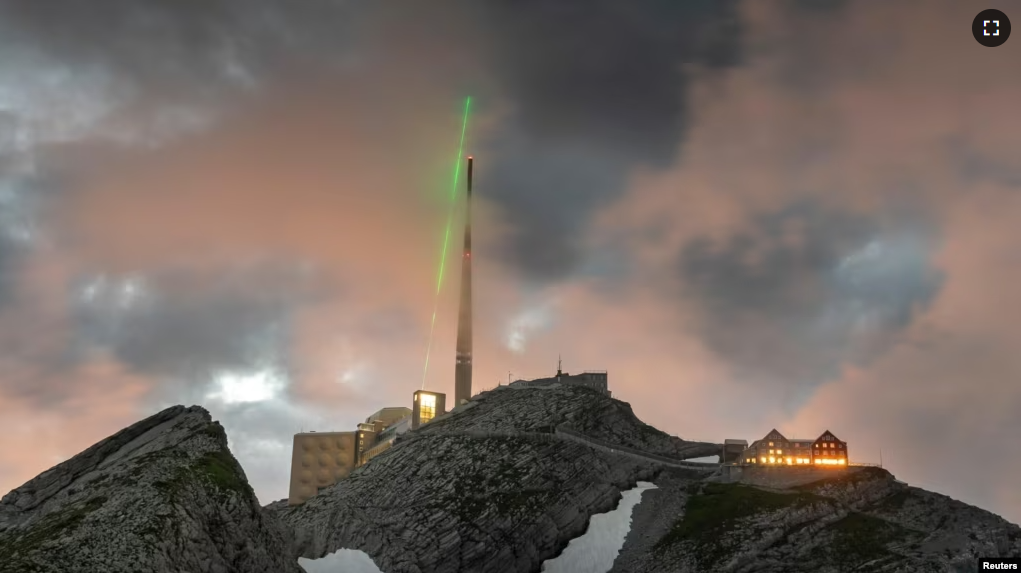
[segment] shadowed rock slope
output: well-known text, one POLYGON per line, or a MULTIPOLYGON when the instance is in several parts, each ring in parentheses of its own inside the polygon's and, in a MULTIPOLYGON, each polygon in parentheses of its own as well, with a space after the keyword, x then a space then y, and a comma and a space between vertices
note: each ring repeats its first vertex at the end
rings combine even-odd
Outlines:
MULTIPOLYGON (((639 422, 628 405, 582 387, 502 389, 477 395, 470 404, 407 435, 393 447, 301 506, 276 510, 283 521, 294 528, 298 554, 314 560, 344 547, 366 551, 383 571, 390 573, 524 573, 538 570, 543 561, 559 554, 571 539, 584 533, 591 516, 615 508, 623 491, 655 475, 659 466, 542 433, 561 423, 605 441, 647 452, 676 457, 680 449, 691 445, 639 422)), ((692 471, 691 480, 706 474, 692 471)))
POLYGON ((712 443, 687 441, 667 434, 638 420, 629 404, 585 388, 574 386, 557 386, 542 388, 518 388, 511 386, 501 386, 493 390, 476 395, 468 408, 463 407, 423 427, 419 433, 448 433, 462 431, 539 431, 563 425, 597 439, 634 448, 653 454, 680 459, 686 459, 720 455, 722 445, 712 443))
POLYGON ((571 539, 584 533, 591 515, 612 510, 621 498, 620 492, 653 475, 653 467, 599 452, 578 443, 550 439, 440 435, 395 446, 329 489, 301 505, 280 511, 281 519, 294 527, 299 555, 315 559, 345 547, 365 551, 386 573, 463 572, 496 573, 538 571, 542 561, 558 554, 571 539))
POLYGON ((36 477, 0 499, 0 572, 34 572, 87 573, 204 571, 212 573, 301 572, 294 557, 288 531, 274 517, 261 510, 240 466, 230 453, 223 428, 201 407, 176 406, 135 424, 36 477))
POLYGON ((987 511, 895 481, 889 472, 878 468, 853 469, 835 476, 784 489, 767 489, 743 483, 694 482, 664 473, 655 480, 660 489, 646 492, 633 517, 633 527, 611 573, 835 573, 849 571, 924 573, 976 572, 978 557, 1019 557, 1019 527, 987 511))

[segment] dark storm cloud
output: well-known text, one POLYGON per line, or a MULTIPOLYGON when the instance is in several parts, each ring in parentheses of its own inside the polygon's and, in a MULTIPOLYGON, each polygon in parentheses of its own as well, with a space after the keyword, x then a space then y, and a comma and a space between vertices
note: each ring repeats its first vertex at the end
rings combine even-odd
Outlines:
POLYGON ((0 307, 10 301, 15 289, 15 274, 18 267, 17 262, 20 249, 7 240, 0 238, 0 307))
POLYGON ((665 1, 636 2, 504 2, 485 5, 483 12, 491 43, 489 47, 500 90, 515 106, 509 129, 492 141, 492 166, 479 186, 503 205, 518 231, 508 256, 532 277, 555 278, 570 274, 582 255, 575 239, 590 212, 602 202, 621 193, 629 169, 640 165, 667 166, 675 157, 687 123, 686 99, 690 78, 686 63, 712 68, 737 64, 740 40, 735 2, 677 2, 665 1))
POLYGON ((884 221, 824 209, 808 204, 802 204, 756 219, 748 229, 719 244, 704 239, 690 243, 683 251, 679 264, 689 294, 702 314, 699 328, 707 343, 747 382, 770 385, 795 397, 836 375, 842 365, 863 363, 881 354, 893 335, 908 325, 915 314, 933 300, 941 284, 941 277, 930 265, 928 258, 932 238, 910 222, 898 221, 897 227, 884 221))
POLYGON ((304 293, 299 285, 288 285, 286 278, 272 272, 234 273, 217 282, 208 280, 186 286, 128 276, 119 277, 97 276, 81 282, 74 293, 79 342, 85 346, 109 349, 119 360, 145 375, 198 385, 206 384, 217 372, 230 371, 248 372, 265 369, 286 370, 289 318, 304 293))
POLYGON ((554 144, 518 131, 513 135, 509 134, 493 147, 494 164, 482 185, 487 194, 493 194, 507 209, 514 232, 511 242, 500 246, 502 256, 521 265, 532 275, 547 278, 565 276, 573 270, 580 256, 579 230, 583 225, 589 212, 603 201, 622 190, 629 163, 608 149, 597 149, 596 145, 574 142, 576 146, 554 144))
MULTIPOLYGON (((37 231, 35 227, 35 213, 38 209, 40 194, 31 192, 35 186, 44 191, 45 187, 42 178, 26 176, 22 173, 23 169, 14 162, 5 162, 0 152, 0 308, 14 299, 17 283, 17 276, 30 245, 35 238, 37 231)), ((0 140, 0 151, 4 143, 0 140)), ((4 127, 0 121, 0 131, 4 127)))
MULTIPOLYGON (((112 116, 129 115, 131 133, 142 132, 147 139, 192 128, 210 120, 226 102, 253 87, 278 85, 306 73, 319 74, 373 50, 358 37, 368 22, 392 20, 433 30, 432 24, 460 13, 475 21, 476 33, 464 38, 441 33, 388 38, 387 43, 428 42, 461 46, 481 59, 469 84, 479 86, 480 102, 509 101, 515 111, 492 141, 491 167, 479 187, 500 204, 518 231, 504 255, 533 278, 563 277, 573 270, 584 254, 575 240, 592 209, 621 193, 628 171, 639 165, 667 166, 676 155, 687 121, 686 97, 690 81, 686 63, 715 69, 738 63, 740 39, 736 2, 711 0, 688 2, 657 0, 624 3, 611 1, 449 2, 435 4, 428 15, 401 3, 374 8, 333 0, 285 3, 257 0, 186 1, 161 3, 114 0, 51 3, 17 0, 0 5, 0 22, 15 46, 40 52, 3 50, 24 69, 52 68, 52 76, 73 99, 57 101, 63 111, 77 106, 71 126, 85 126, 67 137, 83 138, 112 116)), ((451 63, 417 55, 417 68, 436 71, 437 82, 459 81, 444 73, 451 63)), ((30 98, 20 101, 13 112, 23 120, 50 115, 30 98)))
MULTIPOLYGON (((503 255, 534 279, 561 278, 576 270, 585 254, 578 238, 592 210, 623 192, 629 172, 638 165, 667 166, 675 156, 688 121, 686 103, 690 79, 686 64, 715 68, 737 65, 740 41, 735 1, 576 2, 443 3, 430 18, 440 18, 461 9, 475 19, 484 45, 466 46, 479 56, 480 103, 510 101, 514 111, 487 145, 493 149, 480 189, 501 205, 517 232, 503 255)), ((265 0, 178 1, 161 3, 118 0, 49 3, 17 0, 0 4, 0 82, 20 86, 13 99, 2 103, 15 147, 46 159, 47 145, 113 137, 130 145, 159 143, 165 133, 179 133, 213 118, 251 92, 342 69, 349 58, 369 57, 373 65, 443 70, 448 63, 429 60, 430 50, 412 51, 422 62, 390 61, 378 44, 361 42, 360 25, 374 19, 407 22, 422 11, 366 10, 341 1, 313 0, 287 4, 265 0)), ((257 363, 284 359, 291 302, 254 291, 262 277, 251 277, 251 285, 166 288, 158 277, 106 277, 96 283, 90 298, 76 293, 77 340, 88 346, 102 346, 134 370, 155 376, 204 382, 217 370, 254 368, 257 363)), ((389 37, 384 43, 418 42, 465 43, 464 38, 427 36, 389 37)), ((393 317, 392 324, 407 326, 407 318, 393 317)), ((381 338, 392 328, 380 322, 381 338)), ((454 81, 438 72, 437 82, 454 81)))

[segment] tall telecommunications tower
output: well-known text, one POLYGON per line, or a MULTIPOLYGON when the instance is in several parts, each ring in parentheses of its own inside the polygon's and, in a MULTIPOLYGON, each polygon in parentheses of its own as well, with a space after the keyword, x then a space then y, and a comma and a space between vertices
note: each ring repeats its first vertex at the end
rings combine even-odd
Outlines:
POLYGON ((471 256, 471 209, 473 166, 473 156, 467 156, 467 190, 466 213, 461 280, 459 313, 457 333, 455 376, 455 407, 470 399, 472 395, 472 289, 471 256))

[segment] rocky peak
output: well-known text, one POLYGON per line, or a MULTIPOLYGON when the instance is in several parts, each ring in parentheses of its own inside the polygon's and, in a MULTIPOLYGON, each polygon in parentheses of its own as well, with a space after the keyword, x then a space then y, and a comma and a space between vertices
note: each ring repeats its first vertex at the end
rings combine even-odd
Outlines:
POLYGON ((316 559, 345 548, 364 551, 386 573, 532 573, 585 532, 593 515, 611 510, 637 481, 653 481, 658 489, 646 491, 633 516, 633 527, 614 566, 614 573, 836 573, 841 571, 916 572, 975 571, 976 557, 1019 557, 1019 527, 983 510, 904 484, 881 468, 731 468, 679 461, 686 453, 719 445, 681 440, 640 422, 627 404, 584 388, 550 387, 490 391, 416 431, 301 506, 288 507, 285 499, 260 509, 243 471, 229 451, 225 431, 203 408, 175 406, 123 430, 17 488, 0 500, 0 572, 122 572, 300 573, 297 557, 316 559))
POLYGON ((163 571, 256 572, 301 572, 292 554, 288 534, 275 519, 260 508, 240 466, 229 451, 226 434, 202 407, 175 406, 137 423, 100 442, 24 484, 0 499, 0 571, 76 572, 163 571))
POLYGON ((525 432, 548 431, 557 426, 564 426, 596 439, 638 449, 654 454, 680 459, 704 457, 720 454, 722 446, 715 443, 687 441, 667 434, 638 420, 629 404, 589 388, 566 385, 552 385, 544 387, 526 387, 504 386, 482 393, 473 398, 472 406, 434 421, 419 430, 421 434, 475 431, 512 431, 525 432))

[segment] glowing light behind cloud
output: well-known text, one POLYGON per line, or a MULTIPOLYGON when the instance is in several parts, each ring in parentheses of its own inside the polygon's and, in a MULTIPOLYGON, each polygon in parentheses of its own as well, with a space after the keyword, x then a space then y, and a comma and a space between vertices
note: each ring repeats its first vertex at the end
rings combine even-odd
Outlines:
POLYGON ((216 390, 207 394, 207 398, 219 400, 227 404, 263 402, 277 398, 286 386, 286 382, 282 379, 278 373, 270 369, 266 369, 248 373, 226 372, 219 374, 214 383, 216 390))
POLYGON ((545 304, 524 310, 510 320, 505 333, 505 343, 508 350, 518 354, 524 353, 527 345, 533 335, 549 328, 553 321, 551 304, 545 304))

